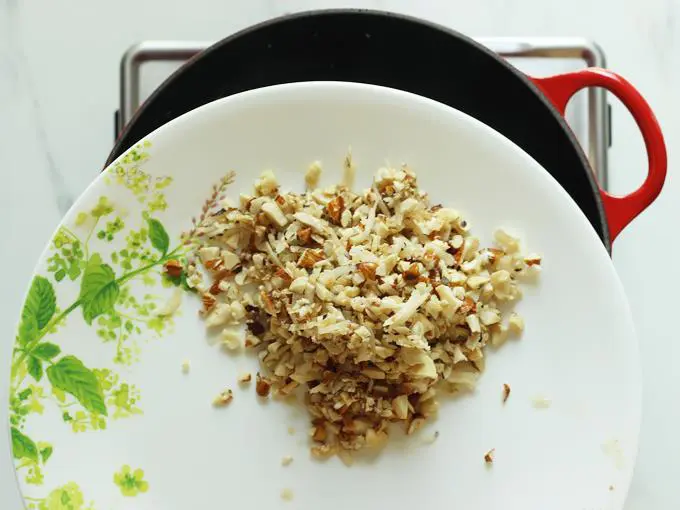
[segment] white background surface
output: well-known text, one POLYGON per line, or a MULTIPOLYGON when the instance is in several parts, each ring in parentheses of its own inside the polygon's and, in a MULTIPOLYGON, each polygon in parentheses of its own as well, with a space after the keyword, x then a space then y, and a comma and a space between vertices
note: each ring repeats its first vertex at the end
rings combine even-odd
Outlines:
MULTIPOLYGON (((122 0, 104 3, 81 0, 42 2, 34 0, 0 0, 0 170, 3 178, 0 195, 5 227, 0 240, 3 274, 0 287, 0 361, 7 366, 24 289, 40 251, 65 210, 98 172, 112 145, 112 114, 118 102, 118 61, 131 43, 146 39, 216 40, 248 25, 287 12, 324 7, 371 7, 413 14, 477 36, 584 36, 599 42, 608 56, 608 67, 631 79, 656 111, 667 138, 670 167, 665 190, 649 211, 628 228, 617 241, 613 260, 627 290, 640 340, 645 396, 639 461, 626 510, 680 508, 680 493, 677 489, 680 418, 680 372, 676 370, 680 347, 674 323, 680 271, 675 261, 680 245, 675 219, 680 211, 679 184, 673 173, 674 149, 680 142, 680 2, 673 0, 605 0, 599 1, 511 0, 415 2, 403 0, 353 2, 252 0, 248 2, 196 0, 179 8, 167 2, 122 0)), ((632 190, 643 178, 645 157, 635 126, 625 111, 614 102, 613 147, 610 153, 610 186, 616 193, 632 190)), ((20 510, 6 440, 0 437, 0 507, 9 510, 20 510)), ((6 395, 6 366, 0 372, 0 394, 6 395)), ((0 420, 5 421, 5 406, 0 404, 0 420)))

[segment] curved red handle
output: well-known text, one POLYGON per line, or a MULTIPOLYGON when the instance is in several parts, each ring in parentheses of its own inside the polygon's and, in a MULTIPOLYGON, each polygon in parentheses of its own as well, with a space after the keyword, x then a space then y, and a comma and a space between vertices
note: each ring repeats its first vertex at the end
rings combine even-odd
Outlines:
POLYGON ((610 71, 597 68, 589 68, 578 71, 544 78, 530 78, 553 104, 560 114, 564 116, 567 103, 574 94, 580 90, 592 86, 605 88, 619 98, 633 116, 642 134, 648 157, 648 174, 643 184, 635 191, 625 196, 614 196, 599 188, 607 219, 611 241, 638 215, 654 201, 661 191, 666 177, 667 167, 667 154, 663 134, 656 118, 648 104, 636 89, 624 78, 610 71))

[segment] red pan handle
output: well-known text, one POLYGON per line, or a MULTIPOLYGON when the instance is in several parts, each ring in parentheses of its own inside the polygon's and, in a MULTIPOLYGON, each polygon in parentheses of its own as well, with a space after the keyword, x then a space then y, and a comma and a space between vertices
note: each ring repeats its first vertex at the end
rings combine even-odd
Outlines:
POLYGON ((667 170, 667 154, 663 135, 657 120, 648 104, 636 89, 624 78, 610 71, 598 68, 589 68, 578 71, 544 78, 530 78, 547 97, 563 117, 568 102, 573 95, 580 90, 589 87, 602 87, 617 96, 631 113, 642 133, 648 158, 648 174, 643 184, 636 191, 624 196, 614 196, 601 189, 599 190, 605 211, 612 243, 620 232, 638 215, 654 201, 663 187, 667 170))

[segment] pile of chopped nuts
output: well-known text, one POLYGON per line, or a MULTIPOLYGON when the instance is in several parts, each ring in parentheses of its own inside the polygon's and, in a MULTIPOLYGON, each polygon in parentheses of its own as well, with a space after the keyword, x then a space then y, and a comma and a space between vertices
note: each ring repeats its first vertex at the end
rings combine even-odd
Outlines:
POLYGON ((390 423, 400 423, 410 435, 437 413, 437 392, 471 389, 482 369, 486 344, 500 345, 509 334, 519 334, 525 325, 516 313, 505 319, 497 306, 519 299, 518 278, 540 267, 541 257, 520 255, 519 241, 502 230, 495 233, 496 247, 481 248, 479 240, 468 234, 468 224, 456 210, 428 203, 427 194, 419 190, 414 172, 407 167, 378 169, 372 187, 358 194, 345 186, 310 189, 318 181, 320 166, 314 163, 306 180, 309 188, 304 194, 282 193, 273 172, 265 172, 256 182, 254 195, 241 195, 238 207, 224 200, 204 214, 195 229, 196 253, 203 269, 191 258, 186 270, 188 284, 201 294, 206 327, 221 329, 224 343, 229 349, 244 346, 257 351, 263 372, 257 375, 257 394, 262 397, 303 395, 312 423, 313 454, 319 458, 337 454, 346 459, 350 451, 382 446, 388 437, 390 423), (246 322, 246 334, 238 327, 246 322))

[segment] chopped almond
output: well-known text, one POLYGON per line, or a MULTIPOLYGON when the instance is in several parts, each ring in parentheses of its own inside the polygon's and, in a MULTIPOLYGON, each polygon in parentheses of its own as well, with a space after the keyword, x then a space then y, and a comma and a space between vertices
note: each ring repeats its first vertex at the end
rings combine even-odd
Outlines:
POLYGON ((182 265, 177 259, 172 259, 167 261, 164 265, 165 272, 172 277, 180 277, 183 271, 182 265))
POLYGON ((310 227, 305 227, 298 230, 296 235, 299 241, 302 245, 306 245, 310 243, 312 232, 312 228, 310 227))
MULTIPOLYGON (((485 248, 469 232, 469 225, 454 208, 430 205, 427 194, 418 188, 414 172, 407 166, 380 168, 370 189, 357 192, 348 184, 316 189, 320 166, 314 164, 307 177, 308 189, 303 193, 282 193, 272 172, 265 173, 256 185, 254 196, 241 196, 238 210, 223 204, 221 188, 216 191, 214 203, 205 205, 188 256, 185 281, 203 296, 206 327, 222 329, 223 345, 240 349, 245 344, 258 358, 262 374, 238 376, 238 385, 254 381, 256 395, 281 400, 302 397, 311 418, 312 455, 319 458, 336 455, 349 466, 356 450, 382 448, 390 438, 388 431, 394 423, 412 435, 437 415, 441 393, 473 390, 485 367, 486 345, 500 346, 507 336, 517 336, 524 328, 523 320, 509 309, 520 297, 524 273, 541 274, 529 268, 540 264, 540 257, 519 252, 519 240, 501 231, 496 234, 496 248, 485 248), (199 271, 194 260, 201 262, 206 271, 199 271)), ((503 385, 503 404, 509 399, 510 385, 503 385)), ((435 440, 432 432, 422 434, 419 442, 435 440)), ((344 168, 354 174, 354 164, 348 159, 344 168)))
POLYGON ((289 273, 284 269, 280 267, 275 271, 274 275, 289 283, 290 281, 291 283, 292 279, 289 273))
POLYGON ((275 309, 274 304, 270 296, 264 291, 260 291, 260 298, 262 302, 262 305, 264 309, 268 314, 273 315, 275 314, 275 309))
POLYGON ((533 254, 524 258, 524 262, 525 262, 527 266, 540 266, 542 258, 539 255, 533 254))
POLYGON ((332 200, 327 204, 326 209, 328 214, 333 224, 340 225, 341 216, 344 210, 344 200, 342 195, 338 195, 332 200))
POLYGON ((402 274, 404 280, 410 283, 417 282, 420 276, 420 272, 417 264, 411 264, 407 270, 402 274))
POLYGON ((326 439, 327 435, 325 427, 322 425, 318 425, 314 427, 312 437, 314 441, 318 442, 322 442, 326 439))
POLYGON ((358 263, 357 268, 363 276, 367 281, 374 281, 376 276, 376 270, 378 266, 374 263, 370 263, 366 262, 367 263, 358 263))
POLYGON ((269 396, 271 388, 271 383, 267 378, 260 376, 262 375, 258 372, 256 376, 256 392, 258 396, 265 398, 269 396))
POLYGON ((315 264, 324 259, 323 255, 319 251, 310 249, 306 249, 301 256, 297 263, 298 267, 309 269, 313 268, 315 264))
POLYGON ((511 392, 511 389, 509 385, 507 384, 503 384, 503 400, 502 398, 503 403, 507 402, 511 392))
POLYGON ((283 489, 281 492, 281 499, 288 502, 293 500, 294 496, 292 490, 288 489, 283 489))
POLYGON ((464 302, 459 309, 459 313, 463 315, 467 315, 472 313, 476 313, 476 308, 477 310, 476 303, 468 296, 466 296, 464 302))
POLYGON ((221 280, 215 280, 212 284, 209 290, 209 293, 214 296, 216 296, 222 292, 222 291, 220 287, 221 280))
POLYGON ((209 260, 205 262, 205 267, 209 270, 213 271, 217 271, 221 270, 223 265, 224 265, 223 259, 219 258, 215 259, 209 260))
POLYGON ((216 299, 212 293, 205 293, 202 297, 202 301, 204 309, 204 311, 208 312, 209 311, 213 308, 216 302, 216 299))
POLYGON ((228 405, 233 399, 233 393, 231 389, 227 389, 218 395, 213 402, 214 407, 224 407, 228 405))

